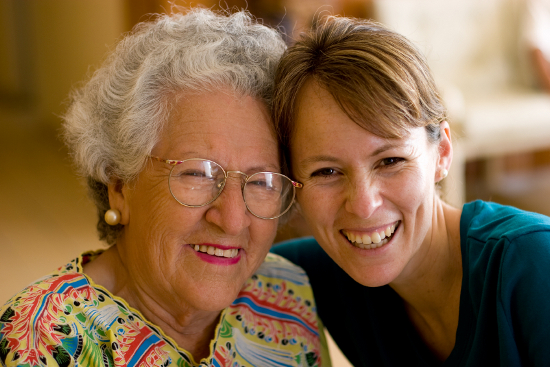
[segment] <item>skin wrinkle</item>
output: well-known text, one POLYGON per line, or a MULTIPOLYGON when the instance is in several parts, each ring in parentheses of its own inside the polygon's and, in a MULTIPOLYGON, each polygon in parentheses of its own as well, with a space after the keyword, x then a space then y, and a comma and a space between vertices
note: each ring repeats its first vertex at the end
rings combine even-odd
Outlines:
MULTIPOLYGON (((211 314, 207 313, 203 315, 199 313, 195 313, 190 317, 176 318, 168 312, 158 312, 158 309, 163 310, 161 303, 155 301, 155 295, 146 288, 139 286, 140 282, 133 282, 134 287, 126 286, 120 290, 121 297, 125 299, 132 299, 139 309, 145 314, 154 315, 151 319, 154 323, 158 323, 157 320, 160 320, 164 323, 169 325, 183 335, 195 335, 204 333, 204 329, 203 325, 212 323, 218 316, 212 319, 211 314)), ((169 286, 170 282, 166 281, 171 293, 177 291, 173 287, 169 286)), ((181 314, 186 315, 186 311, 182 310, 181 314)), ((190 310, 195 312, 197 310, 190 310)))
POLYGON ((259 167, 273 167, 272 171, 279 171, 278 143, 267 109, 271 102, 275 68, 286 47, 282 37, 273 29, 259 24, 245 12, 219 15, 206 9, 194 8, 168 15, 158 15, 138 25, 120 41, 98 70, 93 72, 85 83, 70 95, 71 102, 64 117, 64 139, 81 175, 86 177, 91 196, 97 207, 99 235, 110 247, 97 258, 84 266, 84 273, 114 294, 123 297, 198 360, 206 354, 220 311, 230 304, 248 277, 260 266, 275 236, 278 220, 266 221, 252 216, 243 205, 240 191, 232 178, 223 194, 212 204, 200 209, 187 208, 176 202, 169 191, 168 179, 171 166, 146 158, 151 154, 168 159, 180 159, 182 152, 195 150, 196 156, 213 160, 229 170, 252 171, 259 167), (205 242, 242 247, 242 259, 231 266, 205 263, 188 244, 205 242), (121 223, 110 227, 103 218, 109 208, 121 211, 121 223), (205 330, 195 338, 183 337, 198 330, 205 330), (203 134, 188 134, 202 128, 203 134))
MULTIPOLYGON (((139 277, 133 282, 135 289, 129 288, 126 298, 130 298, 133 295, 138 295, 138 299, 135 302, 141 305, 137 309, 145 308, 149 310, 156 308, 154 307, 150 307, 145 297, 139 297, 140 294, 144 294, 148 296, 149 299, 154 300, 154 292, 144 287, 138 286, 141 284, 147 284, 146 279, 149 273, 149 270, 142 267, 139 267, 136 273, 139 277)), ((166 178, 153 173, 152 178, 155 179, 153 183, 149 183, 148 188, 145 194, 154 195, 155 188, 165 183, 166 178)), ((162 254, 160 256, 152 258, 158 262, 152 266, 162 269, 161 259, 170 257, 162 254)), ((150 219, 152 223, 157 223, 160 215, 159 210, 152 210, 151 213, 154 216, 150 219)), ((147 243, 165 243, 167 239, 161 238, 157 239, 153 238, 147 238, 147 243)), ((121 254, 120 259, 123 266, 128 267, 125 260, 127 257, 123 248, 121 249, 121 254)), ((170 202, 164 198, 155 202, 156 207, 162 207, 170 202)), ((166 273, 162 273, 164 282, 168 287, 172 288, 168 279, 166 279, 166 273)), ((156 229, 151 227, 150 235, 156 233, 156 229)), ((162 320, 164 321, 173 323, 172 320, 162 320)), ((158 302, 154 304, 158 307, 158 302)))
MULTIPOLYGON (((135 121, 122 128, 120 136, 137 135, 138 143, 133 145, 138 153, 129 156, 140 155, 142 145, 153 142, 152 136, 156 126, 145 126, 136 121, 163 121, 162 116, 167 116, 162 94, 173 85, 205 89, 195 84, 209 84, 217 90, 224 74, 221 70, 229 68, 235 80, 228 81, 236 88, 238 84, 245 92, 260 89, 267 87, 271 68, 265 65, 272 65, 284 48, 282 40, 274 35, 274 31, 257 26, 248 27, 246 16, 235 15, 230 22, 243 22, 238 31, 241 35, 237 37, 218 31, 231 26, 224 20, 217 20, 200 13, 207 10, 199 10, 185 16, 185 21, 179 17, 166 17, 159 20, 162 25, 140 26, 141 31, 124 39, 114 56, 110 57, 106 66, 99 71, 98 81, 93 78, 89 88, 101 89, 106 96, 121 95, 128 95, 127 87, 144 93, 132 96, 140 107, 146 105, 143 101, 157 101, 151 111, 133 110, 135 121), (231 61, 236 51, 243 48, 247 51, 246 74, 242 74, 243 65, 234 65, 231 61), (139 83, 128 86, 127 81, 137 67, 150 73, 140 74, 139 83), (105 88, 102 83, 104 74, 113 74, 109 88, 105 88), (198 34, 217 41, 207 43, 197 42, 198 34), (197 54, 203 55, 208 62, 196 63, 197 54), (214 56, 223 52, 231 57, 221 59, 214 56), (207 25, 217 23, 216 31, 207 25), (190 51, 183 53, 179 52, 180 47, 190 51), (150 89, 148 83, 160 88, 150 89), (205 73, 210 74, 211 80, 206 77, 205 73), (171 28, 176 32, 166 32, 171 28), (174 37, 178 37, 178 42, 174 42, 174 37), (204 66, 210 66, 206 71, 204 66), (261 64, 255 60, 262 60, 261 64)), ((113 101, 109 98, 109 103, 106 109, 110 116, 122 113, 118 107, 128 105, 118 98, 113 101)), ((88 107, 85 99, 81 108, 88 107)), ((90 161, 90 155, 86 155, 84 159, 90 161)), ((130 164, 140 160, 133 160, 130 164)))
MULTIPOLYGON (((117 260, 110 264, 119 264, 115 272, 115 281, 107 284, 133 307, 139 309, 145 317, 157 325, 181 347, 187 350, 198 360, 206 355, 221 311, 233 302, 244 283, 262 263, 276 234, 277 220, 266 220, 255 217, 245 208, 240 183, 231 176, 220 196, 211 204, 198 208, 190 208, 180 205, 169 192, 168 177, 171 165, 155 161, 147 165, 134 181, 118 189, 110 185, 111 206, 121 210, 124 229, 117 243, 84 269, 95 280, 94 270, 110 256, 117 260), (240 247, 240 262, 229 266, 210 264, 198 258, 191 244, 210 243, 240 247)), ((178 110, 161 133, 159 142, 150 154, 167 159, 181 159, 192 152, 198 157, 213 160, 229 170, 251 171, 259 167, 279 167, 278 145, 265 106, 257 99, 250 97, 236 98, 222 92, 190 95, 181 106, 173 106, 178 110)))

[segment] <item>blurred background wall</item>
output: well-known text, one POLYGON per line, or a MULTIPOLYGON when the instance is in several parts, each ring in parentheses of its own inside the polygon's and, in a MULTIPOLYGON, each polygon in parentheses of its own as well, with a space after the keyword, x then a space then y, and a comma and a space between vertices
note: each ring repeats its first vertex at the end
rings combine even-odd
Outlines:
MULTIPOLYGON (((290 45, 318 15, 335 14, 375 19, 408 36, 427 56, 447 105, 455 139, 455 160, 451 174, 442 188, 444 197, 455 205, 478 198, 495 201, 550 215, 550 94, 542 89, 533 65, 525 31, 529 0, 346 0, 247 0, 225 0, 224 8, 247 8, 265 23, 283 30, 290 45)), ((95 234, 96 211, 88 200, 81 180, 74 174, 65 149, 57 136, 68 93, 96 67, 123 34, 152 13, 171 11, 172 3, 166 0, 0 0, 0 299, 1 303, 30 282, 51 271, 84 250, 102 247, 95 234)), ((279 239, 309 234, 307 228, 297 216, 279 235, 279 239)), ((174 2, 185 6, 201 4, 208 7, 220 8, 216 0, 174 2)))
MULTIPOLYGON (((75 175, 64 146, 59 138, 61 117, 66 107, 69 92, 85 80, 100 64, 119 39, 137 23, 148 19, 152 13, 170 12, 174 4, 183 6, 198 5, 220 8, 217 1, 208 0, 191 2, 159 0, 102 0, 86 1, 64 0, 0 0, 0 280, 0 303, 4 301, 30 282, 50 272, 82 251, 103 246, 96 238, 95 226, 96 218, 95 209, 87 198, 82 180, 75 175)), ((358 16, 368 17, 368 2, 354 0, 344 1, 255 1, 233 0, 223 4, 223 9, 238 9, 246 7, 267 24, 274 26, 285 26, 290 39, 297 30, 308 25, 312 15, 321 7, 324 11, 341 13, 351 9, 358 16)))

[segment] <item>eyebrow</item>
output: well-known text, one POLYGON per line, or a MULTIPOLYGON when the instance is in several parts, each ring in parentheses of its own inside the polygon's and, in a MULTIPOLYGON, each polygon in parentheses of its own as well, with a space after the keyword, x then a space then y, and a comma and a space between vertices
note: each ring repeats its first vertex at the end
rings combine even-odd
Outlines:
MULTIPOLYGON (((203 159, 210 160, 218 164, 221 164, 214 159, 204 156, 203 154, 196 151, 184 151, 186 152, 181 152, 176 156, 179 158, 173 158, 172 156, 168 157, 161 157, 159 158, 170 160, 183 161, 189 159, 198 158, 203 159)), ((260 171, 273 170, 280 169, 277 164, 266 163, 268 164, 260 164, 252 167, 247 170, 249 171, 260 171)), ((227 167, 222 167, 225 169, 227 167)))
MULTIPOLYGON (((305 165, 319 162, 337 162, 340 160, 335 157, 327 155, 318 155, 311 157, 309 157, 300 162, 301 165, 305 165)), ((383 145, 374 151, 370 156, 373 157, 378 155, 388 150, 409 145, 402 143, 388 143, 383 145)))
MULTIPOLYGON (((260 172, 276 172, 281 169, 276 166, 270 164, 268 165, 256 166, 248 168, 244 172, 248 174, 252 174, 260 172)), ((223 168, 227 170, 225 167, 223 168)))
POLYGON ((375 150, 371 156, 375 156, 380 154, 388 150, 400 147, 403 147, 409 144, 403 143, 388 143, 384 145, 375 150))

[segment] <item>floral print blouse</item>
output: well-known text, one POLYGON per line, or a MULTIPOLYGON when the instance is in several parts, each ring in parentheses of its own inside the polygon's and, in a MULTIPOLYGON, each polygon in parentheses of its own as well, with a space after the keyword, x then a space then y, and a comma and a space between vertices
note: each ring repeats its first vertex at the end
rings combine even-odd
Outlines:
POLYGON ((235 301, 223 311, 210 344, 210 356, 195 362, 190 353, 182 349, 158 327, 146 320, 140 312, 129 306, 126 302, 95 283, 82 272, 82 265, 98 256, 102 251, 85 253, 56 271, 32 284, 10 299, 0 310, 0 361, 3 366, 168 366, 187 367, 225 366, 230 367, 253 366, 329 366, 330 362, 308 279, 303 270, 277 255, 269 254, 260 268, 245 284, 235 301))

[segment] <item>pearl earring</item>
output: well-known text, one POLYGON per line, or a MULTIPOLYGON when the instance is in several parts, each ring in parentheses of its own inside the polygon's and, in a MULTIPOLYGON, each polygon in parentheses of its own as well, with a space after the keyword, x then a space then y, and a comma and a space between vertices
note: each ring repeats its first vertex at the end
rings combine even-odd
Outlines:
POLYGON ((113 226, 119 224, 121 216, 120 212, 116 209, 110 209, 106 211, 105 216, 105 222, 110 225, 113 226))
POLYGON ((440 172, 441 179, 445 179, 448 175, 448 170, 445 169, 441 169, 440 172))

